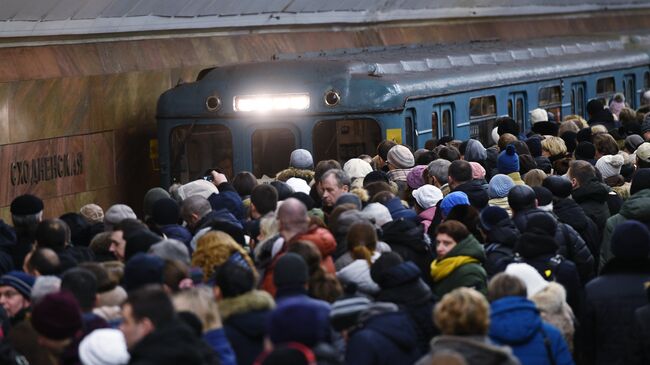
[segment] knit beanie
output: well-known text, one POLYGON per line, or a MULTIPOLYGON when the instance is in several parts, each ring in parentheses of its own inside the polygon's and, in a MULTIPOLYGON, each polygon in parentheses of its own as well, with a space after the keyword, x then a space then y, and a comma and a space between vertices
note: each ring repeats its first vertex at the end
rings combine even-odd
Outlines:
POLYGON ((13 288, 21 294, 25 299, 29 300, 31 297, 31 291, 33 286, 35 282, 35 278, 31 275, 28 274, 21 271, 11 271, 0 277, 0 286, 9 286, 13 288))
POLYGON ((152 207, 152 218, 155 223, 159 225, 165 225, 178 224, 180 215, 180 208, 177 202, 170 198, 161 198, 154 203, 152 207))
POLYGON ((480 180, 485 178, 486 173, 485 169, 482 165, 477 162, 472 161, 468 163, 470 163, 472 171, 472 179, 476 179, 480 180))
POLYGON ((179 261, 190 267, 190 257, 188 247, 182 242, 178 240, 168 238, 161 241, 151 246, 148 252, 153 255, 157 256, 165 260, 175 260, 179 261))
POLYGON ((273 282, 277 288, 290 287, 304 287, 308 280, 309 274, 307 265, 303 258, 298 254, 289 252, 281 256, 276 263, 273 275, 273 282))
POLYGON ((164 261, 160 257, 143 253, 138 253, 130 259, 127 262, 124 268, 124 275, 123 279, 124 287, 128 292, 142 287, 149 284, 163 284, 163 279, 164 261))
POLYGON ((355 205, 356 209, 360 210, 362 207, 362 203, 358 195, 357 195, 353 193, 344 193, 340 195, 336 201, 334 207, 339 206, 345 204, 351 204, 355 205))
POLYGON ((308 170, 313 168, 313 160, 312 156, 310 152, 304 149, 297 149, 291 152, 289 166, 298 169, 306 169, 308 170))
POLYGON ((619 175, 621 168, 624 163, 624 158, 620 155, 605 155, 598 159, 595 166, 600 172, 604 180, 605 179, 614 176, 619 175))
POLYGON ((369 220, 374 221, 376 228, 381 228, 385 224, 393 220, 389 210, 386 206, 380 203, 370 203, 362 211, 364 215, 368 217, 369 220))
POLYGON ((557 229, 557 222, 551 214, 547 213, 542 213, 538 214, 531 215, 527 222, 523 233, 533 233, 542 235, 547 236, 554 237, 557 229))
POLYGON ((440 206, 442 210, 444 216, 448 215, 452 209, 454 207, 458 205, 470 205, 468 197, 464 192, 457 191, 451 193, 444 197, 440 206))
POLYGON ((576 147, 574 154, 576 160, 591 160, 595 158, 595 151, 596 153, 595 147, 591 142, 585 141, 581 141, 576 147))
POLYGON ((500 207, 496 206, 488 206, 482 210, 479 216, 481 225, 484 230, 489 231, 497 224, 503 220, 509 218, 509 216, 506 210, 500 207))
POLYGON ((137 253, 144 253, 148 252, 151 247, 155 244, 161 241, 163 238, 145 228, 137 229, 126 234, 123 237, 126 242, 124 253, 124 257, 126 261, 127 261, 137 253))
POLYGON ((499 154, 497 160, 497 169, 500 174, 508 174, 519 171, 519 158, 515 150, 515 147, 511 144, 509 144, 504 151, 499 154))
POLYGON ((31 298, 32 306, 39 302, 48 294, 60 291, 61 284, 61 280, 59 277, 47 275, 43 275, 36 278, 31 290, 31 298))
POLYGON ((425 184, 423 177, 423 173, 427 166, 423 165, 418 165, 413 168, 407 175, 407 182, 408 186, 412 189, 417 189, 425 184))
POLYGON ((364 187, 371 183, 376 182, 382 182, 389 183, 389 180, 386 173, 382 171, 372 171, 365 176, 363 181, 363 185, 364 187))
POLYGON ((99 223, 103 222, 104 216, 104 212, 100 205, 90 203, 92 204, 87 204, 81 207, 80 212, 81 215, 92 224, 99 223))
POLYGON ((591 128, 587 127, 582 129, 578 131, 576 138, 578 143, 583 142, 592 142, 592 137, 591 128))
POLYGON ((119 329, 105 328, 101 328, 93 331, 82 340, 79 346, 79 355, 81 362, 85 365, 115 365, 128 364, 130 357, 127 348, 126 342, 123 334, 119 329))
POLYGON ((297 297, 285 299, 279 302, 277 306, 269 315, 268 328, 269 338, 273 344, 279 344, 291 342, 298 342, 310 347, 322 342, 329 340, 330 336, 329 315, 329 307, 313 301, 307 301, 303 298, 297 297))
POLYGON ((535 124, 541 122, 548 122, 548 114, 546 110, 539 108, 530 111, 530 118, 531 124, 535 124))
MULTIPOLYGON (((390 284, 395 284, 391 278, 396 277, 403 280, 404 278, 403 272, 392 272, 391 270, 404 262, 401 256, 394 252, 385 252, 371 265, 370 272, 371 279, 381 287, 379 288, 389 288, 394 286, 390 284)), ((418 273, 419 269, 417 269, 418 273)))
POLYGON ((624 144, 627 149, 632 152, 636 151, 636 150, 644 141, 642 137, 636 134, 632 134, 625 138, 625 140, 624 144))
POLYGON ((532 297, 547 287, 548 283, 535 268, 525 263, 511 263, 506 268, 505 273, 518 278, 523 281, 526 286, 528 299, 532 297))
POLYGON ((399 169, 407 169, 413 167, 415 163, 413 154, 411 152, 408 148, 402 145, 394 145, 389 151, 387 157, 387 161, 394 166, 399 169))
POLYGON ((643 143, 637 147, 636 153, 636 157, 645 162, 650 162, 650 143, 646 142, 643 143))
POLYGON ((269 183, 269 184, 275 188, 277 190, 278 194, 278 201, 283 201, 290 197, 290 195, 294 193, 295 192, 292 187, 285 182, 279 181, 273 181, 269 183))
POLYGON ((632 179, 630 187, 630 194, 632 195, 639 191, 650 188, 650 168, 642 168, 637 170, 632 179))
POLYGON ((530 152, 533 157, 539 157, 543 154, 542 153, 541 139, 537 137, 531 137, 527 139, 526 138, 525 142, 528 147, 530 152))
POLYGON ((29 194, 25 194, 17 197, 12 201, 10 207, 10 211, 12 215, 20 216, 36 214, 44 210, 44 206, 43 201, 39 198, 33 195, 29 194))
POLYGON ((171 198, 170 194, 164 189, 160 187, 156 187, 148 190, 144 197, 143 204, 143 211, 146 218, 152 215, 154 209, 153 208, 154 203, 161 199, 166 198, 171 198))
POLYGON ((214 278, 213 280, 215 285, 219 287, 224 298, 230 298, 238 296, 254 289, 256 284, 254 275, 250 268, 237 262, 238 261, 228 259, 228 260, 215 269, 214 278))
POLYGON ((489 184, 488 193, 490 199, 507 197, 508 193, 515 185, 514 181, 509 176, 502 174, 498 174, 493 176, 490 180, 489 184))
POLYGON ((105 230, 110 232, 113 228, 113 226, 119 223, 125 219, 137 219, 136 215, 133 211, 128 205, 120 204, 115 204, 108 209, 105 213, 104 220, 105 230))
POLYGON ((439 201, 443 199, 443 193, 439 188, 432 185, 427 184, 420 187, 412 192, 412 195, 415 199, 418 205, 424 209, 428 209, 435 206, 439 201))
POLYGON ((552 175, 545 178, 543 182, 542 181, 542 186, 546 188, 555 196, 559 198, 568 198, 572 191, 572 184, 568 179, 561 176, 552 175))
POLYGON ((353 179, 360 178, 364 178, 368 174, 373 171, 371 165, 367 162, 361 159, 357 158, 353 158, 344 163, 343 170, 353 179))
POLYGON ((357 326, 360 314, 369 308, 371 304, 370 298, 362 297, 350 297, 348 298, 344 298, 336 301, 332 304, 330 314, 330 324, 333 329, 339 332, 357 326))
POLYGON ((644 224, 634 220, 628 220, 616 226, 611 238, 611 249, 613 256, 620 259, 635 260, 633 259, 647 258, 650 252, 650 232, 644 224))
POLYGON ((566 131, 560 136, 564 141, 567 148, 568 153, 573 153, 576 148, 577 142, 577 133, 576 133, 572 131, 566 131))
POLYGON ((32 312, 31 321, 33 328, 41 335, 52 340, 62 340, 72 338, 82 327, 82 322, 81 309, 75 297, 71 293, 64 291, 49 294, 43 298, 40 302, 35 305, 32 312))

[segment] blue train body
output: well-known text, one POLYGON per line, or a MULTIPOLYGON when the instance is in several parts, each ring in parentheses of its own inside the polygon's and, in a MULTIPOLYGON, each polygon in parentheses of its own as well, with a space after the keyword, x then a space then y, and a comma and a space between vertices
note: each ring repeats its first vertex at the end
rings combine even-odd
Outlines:
POLYGON ((529 130, 528 112, 541 106, 559 118, 571 114, 586 116, 586 101, 595 98, 609 99, 615 92, 623 92, 630 107, 639 107, 641 93, 650 87, 650 43, 647 37, 629 37, 552 39, 518 42, 485 42, 455 45, 411 46, 370 49, 339 50, 323 54, 282 56, 273 61, 234 65, 204 70, 196 82, 180 85, 164 93, 159 99, 157 113, 160 163, 163 186, 176 181, 185 182, 202 175, 204 170, 217 166, 230 175, 241 170, 251 171, 257 176, 272 175, 287 166, 289 153, 295 148, 304 148, 313 152, 315 160, 330 159, 346 160, 364 153, 372 155, 378 142, 384 139, 392 139, 415 148, 423 146, 426 140, 449 135, 457 139, 476 138, 491 145, 490 134, 495 117, 508 114, 520 123, 522 130, 529 130))

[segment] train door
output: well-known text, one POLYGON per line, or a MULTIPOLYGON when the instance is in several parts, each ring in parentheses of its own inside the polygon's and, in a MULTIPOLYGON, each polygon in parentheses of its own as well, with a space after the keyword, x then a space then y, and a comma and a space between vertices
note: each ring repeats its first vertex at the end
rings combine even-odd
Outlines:
POLYGON ((623 76, 623 90, 626 102, 631 109, 636 109, 636 95, 635 88, 636 90, 635 81, 635 74, 628 74, 623 76))
POLYGON ((508 101, 508 115, 518 124, 520 132, 523 134, 526 129, 527 111, 526 92, 514 92, 509 94, 508 101))
POLYGON ((431 118, 432 138, 436 139, 441 137, 448 136, 453 137, 453 103, 445 103, 443 104, 437 104, 433 106, 432 114, 431 118))
POLYGON ((404 140, 403 144, 408 146, 415 150, 417 149, 417 141, 415 137, 415 134, 417 130, 416 117, 416 111, 413 107, 406 110, 404 121, 404 140))
POLYGON ((300 135, 299 130, 293 125, 278 125, 261 128, 256 128, 250 132, 250 140, 252 163, 252 172, 256 177, 261 178, 265 175, 269 177, 273 177, 280 171, 288 167, 291 152, 300 144, 298 139, 300 135))
POLYGON ((314 157, 314 161, 319 161, 332 159, 344 162, 351 158, 355 158, 363 154, 374 155, 377 146, 382 140, 381 128, 379 124, 376 120, 368 118, 356 118, 352 119, 330 120, 323 120, 316 123, 313 128, 312 133, 312 141, 314 157))
POLYGON ((585 92, 586 86, 584 82, 579 82, 571 84, 571 112, 573 115, 577 115, 583 118, 586 118, 586 109, 585 107, 586 103, 586 99, 585 92))

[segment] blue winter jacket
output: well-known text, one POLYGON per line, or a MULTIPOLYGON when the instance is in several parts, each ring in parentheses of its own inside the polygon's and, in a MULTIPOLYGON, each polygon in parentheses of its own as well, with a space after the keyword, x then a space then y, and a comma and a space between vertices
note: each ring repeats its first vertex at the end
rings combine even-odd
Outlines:
POLYGON ((203 336, 203 340, 214 350, 218 357, 221 365, 237 365, 236 357, 235 353, 228 340, 226 336, 224 328, 219 328, 205 332, 203 336))
POLYGON ((531 365, 550 365, 549 354, 545 343, 544 332, 550 345, 551 353, 557 365, 564 365, 575 364, 567 345, 560 332, 553 326, 543 322, 534 303, 524 297, 516 296, 510 296, 502 298, 491 303, 491 310, 489 334, 490 339, 499 345, 507 345, 511 347, 515 356, 519 359, 522 364, 531 365))

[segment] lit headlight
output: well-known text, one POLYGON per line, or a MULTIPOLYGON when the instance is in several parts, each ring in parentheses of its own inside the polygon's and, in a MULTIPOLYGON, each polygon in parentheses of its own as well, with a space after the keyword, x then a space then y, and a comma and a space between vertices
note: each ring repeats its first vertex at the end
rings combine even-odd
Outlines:
POLYGON ((303 93, 296 93, 294 94, 257 95, 235 96, 233 103, 235 111, 246 112, 266 112, 280 110, 307 110, 310 105, 310 99, 309 94, 303 93))

